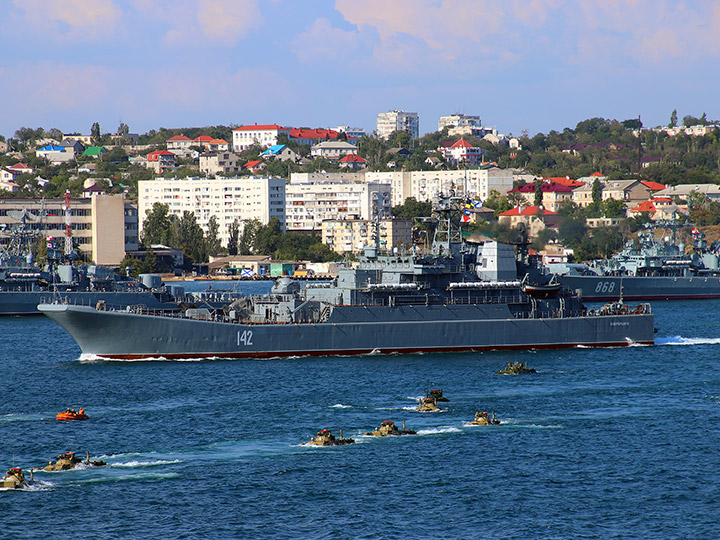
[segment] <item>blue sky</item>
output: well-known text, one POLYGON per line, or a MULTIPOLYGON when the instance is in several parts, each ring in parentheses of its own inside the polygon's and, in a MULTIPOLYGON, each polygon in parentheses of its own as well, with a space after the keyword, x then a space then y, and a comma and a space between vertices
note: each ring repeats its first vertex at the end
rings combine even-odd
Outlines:
POLYGON ((621 120, 641 115, 645 126, 666 125, 674 108, 679 114, 720 118, 717 86, 720 82, 720 2, 707 0, 202 0, 0 0, 0 45, 4 53, 0 59, 0 133, 9 137, 21 126, 87 133, 96 120, 104 131, 114 131, 122 120, 136 133, 151 129, 222 124, 276 123, 299 127, 358 126, 373 131, 377 113, 395 108, 419 113, 421 132, 436 131, 438 116, 459 112, 479 115, 485 124, 507 134, 546 132, 575 126, 577 122, 596 115, 621 120))

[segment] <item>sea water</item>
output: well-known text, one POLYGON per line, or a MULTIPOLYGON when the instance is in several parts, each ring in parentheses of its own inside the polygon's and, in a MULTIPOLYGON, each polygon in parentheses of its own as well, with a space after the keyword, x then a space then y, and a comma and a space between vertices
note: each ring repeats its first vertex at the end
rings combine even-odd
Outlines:
POLYGON ((542 351, 209 361, 82 361, 78 347, 62 329, 45 317, 0 319, 0 359, 3 377, 0 404, 0 466, 38 467, 67 450, 107 461, 108 467, 35 473, 36 485, 27 491, 0 491, 1 538, 113 539, 118 538, 259 539, 590 538, 673 538, 708 539, 720 537, 720 326, 716 316, 720 301, 655 302, 658 346, 542 351), (356 445, 326 448, 303 446, 322 427, 356 439, 356 445), (416 436, 377 439, 361 435, 389 419, 419 432, 416 436), (441 404, 443 412, 425 415, 412 409, 430 388, 442 388, 450 402, 441 404), (84 407, 91 418, 83 422, 57 423, 54 415, 68 407, 84 407), (513 361, 527 362, 538 374, 505 377, 494 373, 513 361), (495 411, 500 426, 469 426, 477 410, 495 411))

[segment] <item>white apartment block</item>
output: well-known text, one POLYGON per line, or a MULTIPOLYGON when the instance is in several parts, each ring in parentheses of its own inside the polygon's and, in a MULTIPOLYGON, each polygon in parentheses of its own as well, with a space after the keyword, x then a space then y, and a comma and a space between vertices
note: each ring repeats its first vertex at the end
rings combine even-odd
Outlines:
POLYGON ((389 183, 368 183, 362 180, 338 182, 330 182, 319 180, 300 181, 293 173, 291 183, 286 186, 286 215, 287 229, 299 231, 322 230, 322 223, 326 220, 361 219, 371 219, 373 215, 373 208, 379 208, 381 217, 390 217, 391 201, 391 187, 389 183))
POLYGON ((438 131, 441 131, 445 128, 474 128, 478 129, 482 128, 481 120, 479 116, 475 116, 462 114, 451 114, 453 115, 440 116, 438 123, 438 131))
POLYGON ((229 239, 229 228, 236 219, 241 227, 246 220, 256 219, 266 225, 272 217, 277 217, 285 230, 285 180, 281 178, 251 177, 209 179, 205 178, 161 179, 138 182, 138 209, 140 228, 155 203, 161 203, 167 205, 171 214, 181 217, 185 211, 192 212, 203 231, 207 233, 210 217, 215 216, 218 222, 220 239, 225 246, 229 239))
MULTIPOLYGON (((375 229, 375 220, 367 220, 349 219, 347 220, 326 220, 322 222, 322 242, 341 254, 353 252, 357 253, 362 252, 365 247, 372 247, 376 245, 373 236, 375 229)), ((412 244, 412 219, 381 219, 379 228, 380 250, 391 250, 412 244)))
POLYGON ((255 144, 265 147, 269 147, 278 144, 278 135, 282 133, 289 136, 289 128, 285 128, 276 124, 264 125, 255 125, 240 126, 233 130, 233 150, 237 152, 242 151, 255 144))
POLYGON ((410 134, 412 138, 419 138, 419 117, 417 113, 411 112, 407 112, 400 110, 393 110, 385 113, 379 113, 377 117, 377 136, 386 140, 394 131, 404 131, 410 134))

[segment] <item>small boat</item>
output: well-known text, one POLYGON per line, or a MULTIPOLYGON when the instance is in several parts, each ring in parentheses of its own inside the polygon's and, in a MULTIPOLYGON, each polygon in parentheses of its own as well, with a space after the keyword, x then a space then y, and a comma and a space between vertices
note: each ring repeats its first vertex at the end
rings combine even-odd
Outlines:
POLYGON ((339 437, 336 438, 329 430, 323 429, 318 432, 316 437, 312 438, 307 444, 322 446, 335 446, 351 444, 355 443, 354 439, 342 437, 342 429, 339 437))
POLYGON ((505 368, 496 372, 496 374, 507 375, 527 374, 538 373, 534 368, 530 368, 523 362, 517 362, 512 363, 508 362, 505 368))
POLYGON ((80 409, 78 412, 73 411, 75 410, 58 413, 56 416, 56 420, 61 421, 86 420, 90 417, 84 412, 84 409, 80 409))
POLYGON ((403 422, 402 430, 398 429, 392 420, 387 420, 382 422, 380 426, 371 432, 366 432, 365 435, 372 436, 390 436, 413 435, 417 432, 413 430, 407 430, 405 427, 405 422, 403 422))
MULTIPOLYGON (((32 482, 27 480, 22 469, 17 467, 13 467, 6 472, 6 476, 3 476, 0 485, 1 488, 21 489, 28 486, 32 482)), ((32 470, 31 475, 32 477, 32 470)))
POLYGON ((475 419, 469 423, 475 425, 499 425, 500 421, 495 419, 495 414, 493 410, 491 418, 489 413, 485 411, 475 413, 475 419))
POLYGON ((42 468, 43 470, 52 472, 55 471, 61 471, 73 469, 82 464, 89 466, 103 466, 108 464, 102 460, 91 461, 89 458, 89 452, 86 452, 86 460, 84 461, 80 458, 76 456, 74 452, 67 452, 56 457, 56 462, 50 461, 48 465, 42 468))
POLYGON ((554 275, 549 282, 545 284, 530 283, 528 280, 528 275, 526 275, 521 284, 522 290, 526 295, 537 298, 547 298, 556 297, 562 288, 562 284, 557 281, 554 275))
POLYGON ((429 397, 419 399, 419 404, 416 410, 420 412, 440 412, 441 410, 437 405, 437 399, 429 397))

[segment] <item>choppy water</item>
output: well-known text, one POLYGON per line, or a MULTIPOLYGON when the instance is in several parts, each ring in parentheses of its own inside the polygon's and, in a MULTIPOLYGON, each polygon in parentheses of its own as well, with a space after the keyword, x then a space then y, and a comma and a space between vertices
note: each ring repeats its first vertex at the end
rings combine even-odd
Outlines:
POLYGON ((148 362, 78 362, 79 350, 65 332, 45 318, 0 318, 3 384, 0 402, 0 466, 38 467, 63 451, 74 450, 108 461, 107 468, 36 474, 38 485, 31 491, 0 491, 1 538, 136 538, 399 538, 623 538, 719 538, 720 505, 720 324, 716 317, 720 301, 655 303, 659 346, 541 352, 378 356, 246 361, 148 362), (442 387, 450 400, 441 414, 421 414, 411 410, 418 397, 431 387, 442 387), (356 438, 358 445, 331 448, 300 446, 322 427, 356 438), (418 436, 381 439, 360 436, 387 418, 419 431, 418 436), (496 376, 495 371, 514 360, 526 361, 540 372, 536 376, 496 376), (74 423, 55 422, 54 415, 68 406, 85 408, 92 419, 74 423), (477 408, 495 412, 503 424, 496 427, 467 426, 477 408))

